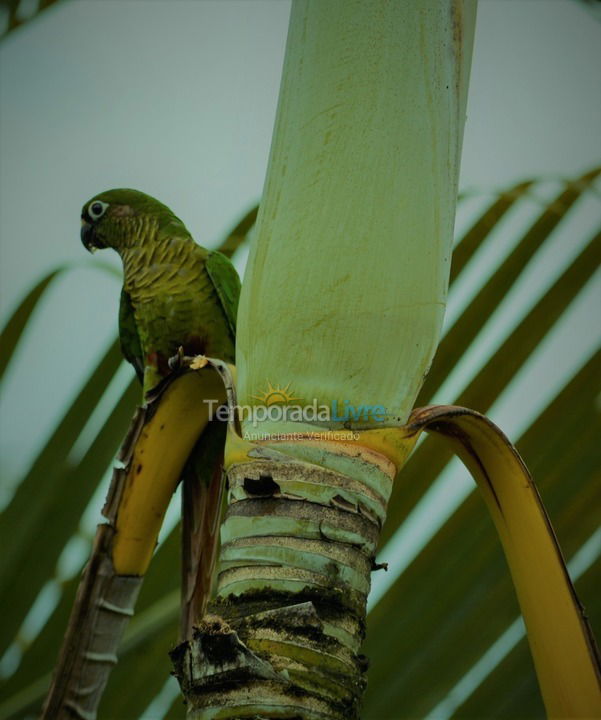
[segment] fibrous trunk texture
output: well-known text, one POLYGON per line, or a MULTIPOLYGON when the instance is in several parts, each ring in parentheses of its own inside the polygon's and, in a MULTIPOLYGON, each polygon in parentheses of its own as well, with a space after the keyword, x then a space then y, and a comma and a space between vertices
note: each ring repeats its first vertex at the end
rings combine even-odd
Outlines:
POLYGON ((366 659, 359 653, 365 626, 366 602, 377 544, 396 467, 382 455, 359 445, 305 439, 301 441, 273 443, 250 451, 251 461, 232 464, 228 472, 230 503, 222 531, 222 550, 217 597, 208 615, 196 630, 192 641, 180 645, 171 655, 187 702, 189 718, 233 718, 237 717, 357 719, 365 683, 366 659))

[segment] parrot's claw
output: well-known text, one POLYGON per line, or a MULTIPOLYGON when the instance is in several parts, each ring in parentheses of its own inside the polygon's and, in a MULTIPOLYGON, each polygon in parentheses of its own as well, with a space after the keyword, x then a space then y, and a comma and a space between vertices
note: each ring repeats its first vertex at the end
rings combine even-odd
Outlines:
POLYGON ((179 346, 176 354, 168 359, 168 364, 169 368, 173 371, 177 370, 181 368, 183 364, 184 354, 183 346, 179 346))
POLYGON ((379 563, 375 561, 375 557, 372 560, 372 566, 371 568, 372 572, 375 571, 382 570, 382 569, 387 572, 388 570, 388 563, 384 562, 383 563, 379 563))

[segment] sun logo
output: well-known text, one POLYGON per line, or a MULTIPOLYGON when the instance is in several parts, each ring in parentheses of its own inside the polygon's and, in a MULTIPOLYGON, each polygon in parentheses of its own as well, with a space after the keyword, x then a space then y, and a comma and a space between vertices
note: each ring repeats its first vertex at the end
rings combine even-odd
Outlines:
POLYGON ((291 382, 283 388, 274 387, 270 381, 268 381, 267 388, 261 395, 256 396, 252 396, 252 398, 258 400, 268 407, 275 404, 288 404, 302 399, 294 397, 290 389, 291 382))

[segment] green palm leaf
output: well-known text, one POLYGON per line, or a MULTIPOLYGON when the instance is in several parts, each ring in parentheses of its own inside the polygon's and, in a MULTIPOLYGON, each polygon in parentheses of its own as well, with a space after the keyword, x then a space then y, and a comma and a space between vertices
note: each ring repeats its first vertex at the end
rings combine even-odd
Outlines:
MULTIPOLYGON (((416 402, 417 406, 426 405, 474 340, 494 310, 505 296, 529 260, 594 179, 599 175, 598 168, 572 183, 550 203, 507 258, 485 284, 441 342, 429 374, 416 402)), ((594 261, 599 252, 598 240, 591 243, 588 250, 579 262, 575 261, 569 274, 565 272, 562 277, 521 323, 514 339, 508 338, 479 374, 453 402, 485 413, 536 348, 553 324, 590 277, 595 268, 594 261)), ((415 452, 394 488, 389 504, 387 525, 383 528, 381 541, 384 545, 453 455, 449 450, 433 455, 430 448, 433 440, 429 438, 415 452)))
MULTIPOLYGON (((440 702, 520 614, 496 535, 478 497, 471 493, 382 597, 370 615, 366 651, 372 662, 364 717, 384 718, 392 706, 406 717, 423 716, 440 702)), ((77 526, 81 512, 96 489, 118 443, 136 396, 131 386, 87 454, 72 468, 67 459, 80 431, 121 362, 114 345, 99 364, 3 513, 0 538, 11 542, 15 557, 3 559, 0 604, 8 622, 3 637, 5 647, 12 642, 28 609, 45 582, 53 577, 54 565, 77 526), (49 526, 60 513, 62 527, 40 540, 35 538, 35 527, 49 526), (20 575, 21 559, 39 555, 40 566, 20 575), (22 528, 18 522, 30 504, 34 514, 22 528), (86 478, 85 489, 76 485, 75 478, 86 478)), ((594 407, 597 355, 583 367, 523 434, 517 445, 533 470, 568 560, 586 542, 596 528, 592 496, 595 486, 595 452, 600 423, 594 407)), ((124 639, 119 663, 108 685, 99 718, 138 717, 162 688, 170 668, 166 653, 176 639, 179 538, 176 527, 158 549, 143 587, 136 614, 124 639)), ((535 252, 568 214, 577 212, 577 202, 599 174, 598 168, 569 184, 549 205, 488 280, 444 338, 418 402, 425 402, 443 383, 535 252)), ((484 411, 492 405, 545 337, 592 274, 599 255, 599 236, 592 240, 520 322, 463 391, 455 401, 484 411)), ((0 718, 19 717, 40 707, 74 595, 75 579, 63 586, 61 599, 42 630, 25 651, 18 671, 8 678, 0 692, 0 718)), ((513 717, 518 709, 529 708, 532 717, 542 716, 540 697, 526 644, 521 640, 458 710, 458 717, 513 717)), ((383 541, 391 539, 451 457, 431 436, 419 446, 400 477, 391 500, 383 541)), ((496 197, 456 247, 451 276, 454 284, 461 283, 461 273, 493 230, 514 206, 525 201, 535 184, 529 180, 496 197)), ((250 211, 221 248, 232 252, 247 235, 257 212, 250 211)), ((583 574, 577 585, 587 606, 594 596, 591 570, 583 574)), ((177 698, 165 707, 169 717, 183 717, 182 701, 177 698)), ((600 608, 591 607, 593 623, 599 621, 600 608)), ((13 350, 28 318, 22 319, 13 350)))
POLYGON ((35 8, 32 14, 23 15, 29 9, 25 7, 28 4, 22 0, 3 0, 1 4, 7 12, 8 16, 6 21, 6 25, 1 34, 0 37, 4 37, 16 29, 35 18, 44 10, 55 4, 59 0, 40 0, 35 4, 35 8))
POLYGON ((45 291, 56 276, 62 272, 65 268, 57 268, 46 275, 37 283, 21 302, 8 321, 0 334, 0 346, 2 350, 0 357, 0 382, 12 358, 15 350, 32 314, 40 301, 45 291))

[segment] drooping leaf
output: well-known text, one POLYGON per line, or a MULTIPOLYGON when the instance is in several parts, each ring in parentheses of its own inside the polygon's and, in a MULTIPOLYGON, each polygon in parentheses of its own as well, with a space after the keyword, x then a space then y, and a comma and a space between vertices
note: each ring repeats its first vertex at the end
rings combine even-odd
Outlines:
MULTIPOLYGON (((365 707, 365 718, 381 718, 387 707, 402 707, 404 717, 424 717, 461 678, 520 613, 498 538, 480 497, 473 492, 394 584, 369 616, 366 652, 373 658, 365 707), (387 661, 393 653, 397 662, 387 661)), ((601 353, 597 353, 581 370, 524 434, 518 443, 519 451, 527 458, 567 559, 571 557, 596 529, 597 521, 593 500, 597 478, 595 464, 601 420, 595 412, 594 399, 601 353)), ((432 446, 434 457, 442 450, 439 442, 432 446)))

